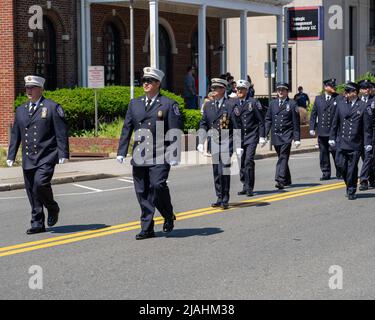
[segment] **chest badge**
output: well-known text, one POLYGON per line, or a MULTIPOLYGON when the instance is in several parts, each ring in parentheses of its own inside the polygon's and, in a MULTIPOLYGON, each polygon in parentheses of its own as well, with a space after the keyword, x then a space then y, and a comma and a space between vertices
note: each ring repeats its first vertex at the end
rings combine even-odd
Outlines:
POLYGON ((42 110, 41 118, 44 119, 46 119, 47 118, 48 110, 46 107, 43 107, 42 110))
POLYGON ((290 107, 289 103, 286 107, 286 111, 289 112, 290 111, 290 107))
POLYGON ((163 113, 160 109, 157 114, 158 119, 161 120, 163 119, 163 113))
POLYGON ((252 103, 249 103, 248 108, 248 109, 250 112, 254 110, 253 109, 252 103))

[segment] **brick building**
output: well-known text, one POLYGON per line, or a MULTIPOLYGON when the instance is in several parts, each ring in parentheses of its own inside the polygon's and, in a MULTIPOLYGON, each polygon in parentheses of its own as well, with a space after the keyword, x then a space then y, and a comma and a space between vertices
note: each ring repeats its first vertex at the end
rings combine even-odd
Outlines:
MULTIPOLYGON (((0 144, 7 144, 9 131, 13 118, 13 102, 16 95, 24 91, 23 77, 27 74, 37 74, 46 77, 46 89, 80 86, 87 85, 87 66, 92 65, 105 65, 106 85, 130 85, 130 51, 131 45, 130 4, 134 3, 134 70, 135 80, 140 79, 143 67, 147 65, 156 66, 165 71, 166 78, 162 86, 180 95, 183 90, 183 82, 187 66, 192 65, 199 67, 199 85, 200 95, 205 96, 207 85, 207 78, 218 75, 226 70, 225 53, 225 22, 227 18, 240 16, 245 17, 256 15, 282 15, 282 5, 290 1, 284 0, 249 1, 232 0, 230 10, 226 0, 179 0, 175 1, 157 0, 52 0, 9 0, 1 2, 0 11, 0 60, 2 68, 0 80, 0 144)), ((245 70, 246 56, 245 46, 242 46, 240 66, 245 70)), ((247 19, 241 19, 245 24, 247 19)), ((241 31, 246 29, 241 25, 241 31)))

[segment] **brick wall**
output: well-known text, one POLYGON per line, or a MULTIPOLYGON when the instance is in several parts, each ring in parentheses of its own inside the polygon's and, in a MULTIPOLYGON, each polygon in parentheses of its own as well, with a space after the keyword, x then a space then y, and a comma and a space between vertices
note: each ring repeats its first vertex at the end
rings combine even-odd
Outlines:
POLYGON ((5 1, 1 3, 0 10, 0 64, 1 68, 0 87, 0 145, 6 145, 8 141, 8 130, 13 120, 13 102, 15 94, 14 73, 14 54, 13 9, 13 1, 5 1))

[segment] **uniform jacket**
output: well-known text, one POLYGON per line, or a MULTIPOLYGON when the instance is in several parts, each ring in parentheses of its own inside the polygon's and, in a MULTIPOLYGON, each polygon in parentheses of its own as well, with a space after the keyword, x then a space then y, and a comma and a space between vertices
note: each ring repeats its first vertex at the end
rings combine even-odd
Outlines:
POLYGON ((69 148, 68 127, 63 108, 57 103, 51 100, 42 97, 36 109, 33 113, 29 113, 29 102, 16 108, 14 124, 11 133, 11 138, 8 155, 8 159, 15 160, 19 145, 22 144, 22 165, 24 170, 28 170, 36 168, 44 164, 56 164, 60 158, 69 159, 69 148))
POLYGON ((372 145, 373 131, 373 112, 370 107, 367 107, 366 103, 358 99, 352 108, 351 103, 345 99, 340 99, 337 106, 330 134, 330 140, 335 140, 337 144, 338 148, 345 150, 362 151, 363 145, 372 145))
POLYGON ((119 142, 118 155, 125 156, 127 155, 133 132, 134 134, 133 157, 131 163, 134 166, 150 166, 160 164, 169 163, 167 160, 166 149, 174 142, 166 141, 165 136, 169 130, 174 129, 182 130, 183 124, 182 117, 180 113, 178 103, 160 94, 151 106, 146 112, 146 98, 145 96, 134 99, 130 102, 119 142), (157 126, 161 129, 164 124, 164 131, 158 132, 161 136, 157 140, 157 126))
POLYGON ((334 117, 337 104, 337 94, 331 96, 331 99, 328 101, 326 101, 326 96, 325 94, 317 96, 314 103, 310 118, 310 130, 317 131, 317 135, 324 137, 329 137, 332 123, 334 117))
POLYGON ((239 128, 241 128, 241 134, 242 146, 254 144, 258 144, 260 137, 265 137, 265 121, 263 115, 263 108, 259 101, 258 101, 250 97, 247 101, 246 100, 241 108, 240 103, 240 99, 236 98, 237 99, 232 99, 235 117, 239 128))
MULTIPOLYGON (((229 153, 233 152, 233 129, 239 129, 234 113, 233 102, 225 97, 218 111, 215 104, 215 100, 206 102, 204 106, 204 110, 200 124, 199 139, 200 143, 204 142, 207 136, 207 134, 211 134, 211 142, 220 147, 229 145, 229 153), (224 135, 222 129, 228 129, 224 135), (223 122, 225 128, 223 128, 223 122), (211 129, 215 129, 211 131, 211 129)), ((215 154, 215 148, 213 145, 211 152, 215 154)))
POLYGON ((265 124, 265 128, 266 134, 267 136, 272 128, 272 143, 275 145, 279 145, 288 144, 292 142, 292 140, 296 141, 300 141, 300 120, 299 111, 295 101, 287 98, 279 108, 279 99, 275 99, 271 102, 268 110, 266 115, 265 124))

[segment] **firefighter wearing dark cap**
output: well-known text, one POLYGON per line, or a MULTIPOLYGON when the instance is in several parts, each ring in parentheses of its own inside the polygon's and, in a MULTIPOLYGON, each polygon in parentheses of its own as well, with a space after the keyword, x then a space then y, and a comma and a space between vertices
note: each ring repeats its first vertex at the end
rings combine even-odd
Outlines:
POLYGON ((44 207, 48 210, 47 226, 53 227, 58 221, 60 209, 58 204, 54 198, 51 186, 51 182, 54 172, 57 163, 63 164, 69 157, 68 127, 63 108, 57 103, 44 97, 43 94, 45 79, 40 76, 25 76, 26 94, 29 101, 23 105, 17 107, 14 123, 12 130, 7 162, 8 166, 12 166, 14 162, 20 144, 22 144, 22 165, 26 191, 31 207, 31 228, 27 230, 27 234, 35 234, 45 232, 45 220, 44 207))
POLYGON ((293 139, 296 148, 300 147, 300 117, 298 107, 295 101, 288 98, 289 86, 287 83, 278 83, 276 87, 278 97, 271 102, 266 115, 265 126, 266 136, 272 130, 272 143, 274 144, 278 157, 275 178, 276 183, 275 187, 281 190, 281 189, 292 184, 292 180, 288 163, 293 139))
MULTIPOLYGON (((362 151, 362 155, 363 163, 360 175, 360 183, 359 190, 362 191, 368 190, 369 184, 373 189, 375 186, 375 135, 374 138, 373 145, 373 150, 367 152, 363 147, 362 151)), ((374 85, 371 81, 367 80, 363 80, 358 83, 360 91, 361 100, 366 104, 367 108, 370 108, 372 113, 375 114, 375 98, 372 94, 373 89, 374 85)), ((375 116, 373 119, 373 133, 375 134, 375 116)))
POLYGON ((367 153, 373 151, 373 111, 362 101, 358 98, 359 87, 356 83, 348 82, 345 86, 345 98, 338 100, 337 107, 331 129, 329 144, 333 147, 337 146, 337 156, 336 161, 347 187, 347 196, 349 200, 355 200, 358 180, 358 164, 363 147, 367 153))
MULTIPOLYGON (((215 92, 215 96, 214 100, 210 101, 205 104, 202 119, 200 123, 198 152, 204 153, 204 142, 208 135, 211 137, 211 149, 213 168, 214 184, 217 198, 216 202, 212 204, 212 207, 220 207, 223 209, 229 209, 230 189, 230 173, 231 159, 233 152, 233 130, 237 125, 233 110, 233 104, 227 99, 225 94, 228 83, 225 79, 217 78, 211 79, 211 89, 215 92)), ((236 151, 238 156, 241 156, 240 146, 236 151)))
POLYGON ((253 98, 247 98, 250 87, 250 83, 245 80, 237 80, 237 98, 232 99, 235 114, 238 126, 241 130, 241 147, 240 151, 242 152, 241 162, 240 179, 243 185, 243 189, 237 193, 240 195, 253 196, 253 192, 255 183, 255 155, 258 142, 263 148, 266 143, 263 110, 261 103, 257 100, 253 98))
MULTIPOLYGON (((320 153, 320 166, 322 173, 321 181, 331 179, 331 167, 330 154, 331 154, 335 164, 336 153, 336 149, 330 146, 328 142, 332 123, 335 113, 337 105, 337 99, 338 95, 336 92, 336 79, 328 79, 323 82, 325 92, 321 95, 316 97, 310 118, 310 135, 314 137, 317 133, 320 153)), ((341 176, 336 166, 336 177, 340 178, 341 176)))
POLYGON ((175 217, 172 206, 170 193, 167 182, 171 166, 178 165, 180 153, 180 135, 182 127, 182 118, 177 102, 164 96, 160 92, 160 86, 164 76, 163 71, 146 66, 142 80, 143 84, 144 96, 131 100, 126 116, 119 143, 117 162, 123 163, 127 155, 132 136, 134 132, 133 156, 131 162, 133 169, 133 178, 136 195, 141 208, 141 232, 136 235, 136 241, 155 237, 153 219, 156 207, 164 219, 163 232, 168 233, 173 230, 175 217))

